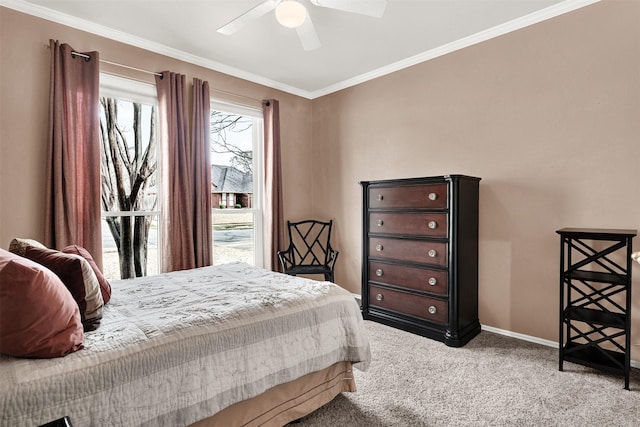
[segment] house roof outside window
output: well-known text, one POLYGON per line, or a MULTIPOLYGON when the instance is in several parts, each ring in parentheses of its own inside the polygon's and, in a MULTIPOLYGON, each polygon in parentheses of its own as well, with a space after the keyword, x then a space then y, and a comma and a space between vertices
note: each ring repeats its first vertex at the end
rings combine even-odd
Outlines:
POLYGON ((253 185, 252 180, 252 174, 243 172, 236 168, 231 166, 217 165, 212 165, 211 176, 212 182, 214 186, 213 193, 245 193, 252 194, 253 185))

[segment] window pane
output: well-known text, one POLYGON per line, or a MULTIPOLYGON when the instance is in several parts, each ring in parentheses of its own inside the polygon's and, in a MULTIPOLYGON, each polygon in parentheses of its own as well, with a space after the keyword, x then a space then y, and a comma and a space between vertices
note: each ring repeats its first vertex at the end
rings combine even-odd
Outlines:
POLYGON ((103 218, 102 223, 103 255, 103 273, 107 279, 118 279, 122 277, 134 277, 159 274, 159 255, 158 251, 159 231, 157 221, 158 215, 138 215, 136 216, 115 216, 103 218), (119 240, 114 239, 114 235, 119 236, 119 240), (123 236, 122 234, 129 235, 130 237, 123 236), (132 242, 128 246, 126 242, 132 242))
POLYGON ((255 118, 238 114, 222 112, 212 109, 211 118, 212 201, 213 213, 213 264, 241 261, 256 265, 255 252, 255 219, 254 192, 254 144, 256 144, 255 118))
POLYGON ((213 214, 213 250, 214 264, 220 264, 229 262, 240 261, 254 265, 254 229, 253 212, 242 209, 238 209, 230 213, 226 210, 219 210, 213 214))
POLYGON ((101 173, 103 224, 103 265, 110 278, 128 278, 154 274, 159 271, 157 251, 158 247, 157 218, 158 187, 156 182, 157 168, 157 149, 155 107, 137 102, 112 98, 102 97, 100 101, 100 136, 102 151, 101 173))

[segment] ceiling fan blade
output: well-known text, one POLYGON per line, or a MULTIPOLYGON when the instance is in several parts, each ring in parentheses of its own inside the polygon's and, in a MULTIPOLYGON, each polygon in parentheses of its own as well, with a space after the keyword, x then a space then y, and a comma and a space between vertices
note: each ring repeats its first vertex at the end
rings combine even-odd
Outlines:
POLYGON ((231 35, 239 30, 251 21, 258 18, 275 9, 278 4, 282 0, 267 0, 256 6, 223 26, 217 29, 217 32, 226 35, 231 35))
POLYGON ((383 16, 387 4, 387 0, 314 0, 310 0, 313 5, 349 12, 366 15, 379 18, 383 16))
POLYGON ((295 29, 296 31, 305 51, 309 51, 314 50, 320 48, 321 44, 319 38, 317 34, 314 26, 308 13, 303 24, 295 29))

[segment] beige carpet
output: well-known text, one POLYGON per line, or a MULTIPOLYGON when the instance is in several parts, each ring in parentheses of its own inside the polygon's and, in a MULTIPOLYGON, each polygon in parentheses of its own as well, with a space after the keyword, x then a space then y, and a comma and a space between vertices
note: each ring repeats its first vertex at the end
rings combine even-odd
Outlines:
POLYGON ((558 371, 558 350, 484 331, 463 348, 450 348, 438 342, 376 323, 366 321, 372 346, 373 362, 368 372, 354 371, 359 392, 340 395, 329 404, 303 419, 295 427, 320 426, 324 427, 443 426, 640 426, 640 371, 632 369, 630 391, 624 390, 624 377, 605 374, 582 366, 566 362, 563 372, 558 371))

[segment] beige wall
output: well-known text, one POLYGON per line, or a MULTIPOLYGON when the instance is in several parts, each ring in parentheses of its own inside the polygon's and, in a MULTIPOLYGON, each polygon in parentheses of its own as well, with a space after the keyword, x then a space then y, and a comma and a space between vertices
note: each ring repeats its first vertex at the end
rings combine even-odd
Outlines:
MULTIPOLYGON (((640 42, 640 1, 605 1, 313 101, 314 168, 314 213, 337 220, 336 247, 341 251, 336 281, 356 293, 360 289, 361 255, 361 195, 358 181, 449 174, 466 174, 480 177, 480 320, 482 324, 556 341, 558 333, 559 263, 559 237, 554 231, 563 227, 592 227, 640 229, 640 42)), ((635 266, 634 326, 633 341, 640 345, 640 266, 635 266)), ((635 246, 640 251, 640 237, 635 246)), ((638 347, 634 358, 640 359, 638 347)))
MULTIPOLYGON (((44 232, 44 210, 50 50, 46 48, 50 39, 57 39, 80 51, 99 51, 102 59, 154 71, 169 70, 185 74, 189 83, 194 76, 209 81, 214 98, 261 108, 260 99, 273 98, 280 100, 283 178, 285 194, 296 194, 285 199, 285 216, 303 217, 311 214, 311 194, 308 190, 311 186, 311 101, 309 100, 173 59, 1 7, 0 9, 0 247, 6 248, 13 237, 18 236, 42 239, 44 232), (235 96, 219 92, 215 89, 239 95, 235 96)), ((153 76, 103 64, 101 70, 153 83, 153 76)))
MULTIPOLYGON (((44 182, 49 62, 48 38, 60 39, 80 50, 99 50, 102 58, 150 70, 170 70, 209 80, 212 87, 256 99, 275 97, 280 100, 282 127, 285 219, 298 219, 310 216, 336 219, 334 246, 340 250, 336 282, 359 294, 361 265, 361 195, 358 181, 460 173, 481 177, 480 224, 480 319, 483 324, 551 340, 557 339, 559 238, 554 230, 564 227, 640 228, 640 200, 637 191, 640 174, 640 1, 605 1, 352 88, 311 101, 0 7, 0 247, 6 247, 13 236, 41 238, 43 233, 44 182)), ((632 341, 640 345, 640 290, 635 291, 632 341)), ((109 69, 133 77, 149 80, 149 76, 109 69)), ((640 279, 639 265, 634 270, 636 289, 640 279)), ((247 99, 226 96, 227 100, 247 103, 247 99)), ((640 359, 637 347, 633 359, 640 359)))

